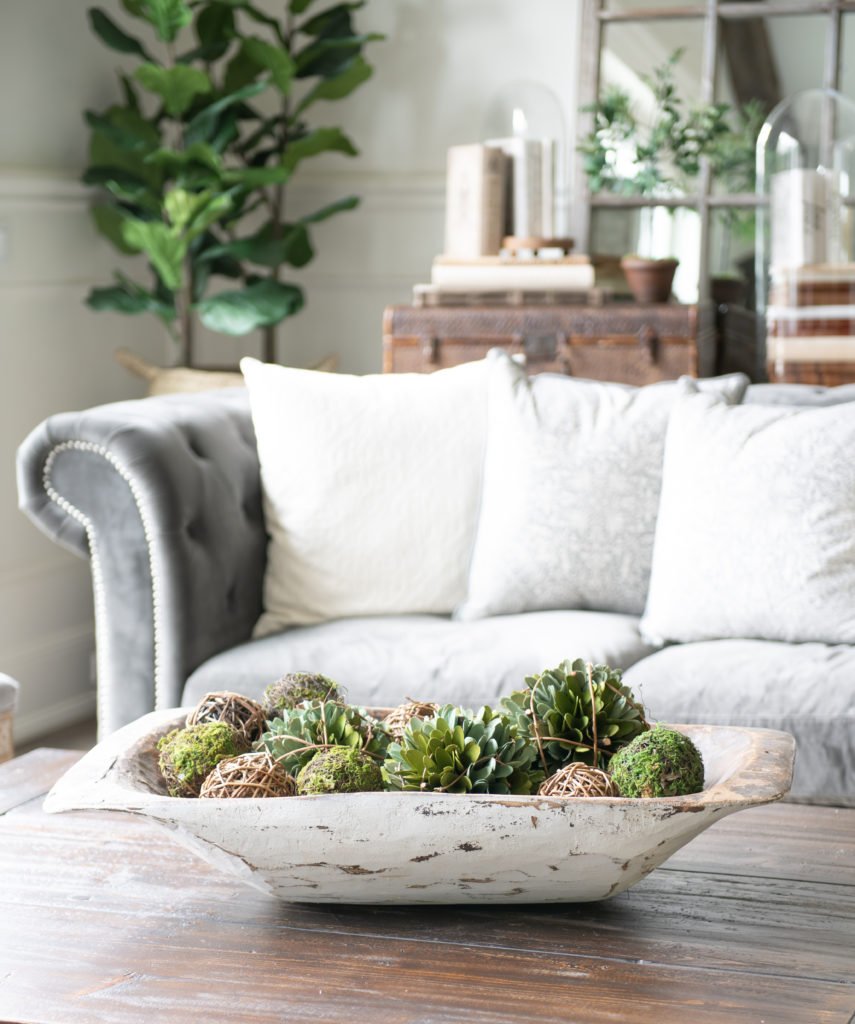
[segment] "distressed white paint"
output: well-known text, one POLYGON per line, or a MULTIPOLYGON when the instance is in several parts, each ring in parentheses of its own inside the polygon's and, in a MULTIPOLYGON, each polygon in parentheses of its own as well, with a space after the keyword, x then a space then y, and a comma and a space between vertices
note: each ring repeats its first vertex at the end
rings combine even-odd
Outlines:
POLYGON ((391 792, 241 800, 176 799, 165 795, 156 765, 156 739, 183 722, 187 712, 174 709, 149 714, 104 740, 65 775, 49 794, 44 808, 50 812, 89 809, 125 811, 145 815, 174 830, 174 838, 212 864, 277 897, 290 901, 373 903, 563 902, 601 900, 633 885, 715 820, 745 807, 778 799, 790 788, 795 742, 787 733, 712 726, 683 726, 702 752, 707 778, 705 791, 691 796, 652 800, 601 798, 585 799, 391 792))

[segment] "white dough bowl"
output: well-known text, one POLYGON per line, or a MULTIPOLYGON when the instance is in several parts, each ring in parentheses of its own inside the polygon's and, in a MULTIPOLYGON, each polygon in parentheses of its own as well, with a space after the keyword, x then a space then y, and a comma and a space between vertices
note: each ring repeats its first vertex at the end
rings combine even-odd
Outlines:
POLYGON ((705 790, 690 796, 655 799, 589 798, 388 792, 253 799, 185 799, 168 797, 157 765, 156 740, 185 721, 186 708, 153 712, 118 731, 92 749, 56 783, 45 801, 49 812, 84 810, 121 811, 144 815, 173 830, 174 837, 208 862, 277 897, 301 902, 396 903, 567 902, 601 900, 629 888, 713 822, 737 810, 782 798, 791 784, 795 743, 789 733, 715 726, 676 726, 697 744, 705 763, 705 790))

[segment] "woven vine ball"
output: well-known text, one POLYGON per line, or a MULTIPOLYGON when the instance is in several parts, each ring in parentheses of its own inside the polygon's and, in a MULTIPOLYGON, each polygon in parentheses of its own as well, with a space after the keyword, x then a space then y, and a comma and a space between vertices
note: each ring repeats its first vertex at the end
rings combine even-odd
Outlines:
POLYGON ((440 705, 432 702, 420 702, 408 698, 406 702, 393 709, 383 720, 384 725, 396 741, 401 739, 408 723, 414 718, 425 719, 434 718, 439 709, 440 705))
POLYGON ((227 691, 205 693, 196 707, 187 717, 186 726, 190 726, 207 722, 223 721, 230 725, 250 744, 254 743, 266 729, 267 718, 264 709, 255 701, 242 695, 227 691))
POLYGON ((571 762, 544 781, 538 791, 538 795, 551 796, 584 797, 613 797, 619 795, 616 787, 607 773, 603 771, 580 762, 571 762))
POLYGON ((200 798, 259 798, 292 796, 296 791, 295 779, 264 750, 245 754, 220 761, 204 780, 199 794, 200 798))

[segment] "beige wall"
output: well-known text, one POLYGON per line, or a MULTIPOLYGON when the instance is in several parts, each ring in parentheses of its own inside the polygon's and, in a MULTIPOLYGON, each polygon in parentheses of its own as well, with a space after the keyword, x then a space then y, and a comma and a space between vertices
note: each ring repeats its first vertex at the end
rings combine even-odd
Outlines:
MULTIPOLYGON (((28 431, 49 414, 139 395, 142 385, 114 362, 113 349, 125 344, 154 362, 170 362, 172 351, 154 319, 91 313, 81 302, 91 285, 108 283, 117 257, 89 226, 86 190, 76 182, 87 151, 81 111, 103 108, 116 93, 115 71, 123 59, 105 50, 90 34, 85 13, 93 0, 2 0, 0 7, 0 255, 0 311, 2 358, 0 423, 0 667, 23 683, 18 718, 19 742, 89 714, 94 707, 90 668, 93 632, 88 567, 49 542, 16 509, 14 450, 28 431)), ((427 279, 431 259, 442 246, 444 162, 447 145, 481 139, 484 111, 495 90, 510 79, 537 79, 561 95, 569 112, 574 109, 578 0, 370 0, 359 16, 361 28, 386 32, 389 41, 374 46, 375 78, 348 100, 327 106, 322 123, 343 125, 362 151, 356 160, 332 157, 316 161, 291 188, 292 209, 307 209, 341 195, 360 194, 361 208, 319 226, 315 236, 318 257, 300 276, 309 298, 306 310, 283 330, 280 359, 304 366, 334 351, 348 372, 379 371, 382 307, 409 299, 413 282, 427 279)), ((257 343, 209 338, 200 358, 212 362, 232 362, 243 352, 257 353, 257 343)), ((103 7, 121 19, 119 0, 105 0, 103 7)), ((272 12, 282 4, 266 0, 272 12)))

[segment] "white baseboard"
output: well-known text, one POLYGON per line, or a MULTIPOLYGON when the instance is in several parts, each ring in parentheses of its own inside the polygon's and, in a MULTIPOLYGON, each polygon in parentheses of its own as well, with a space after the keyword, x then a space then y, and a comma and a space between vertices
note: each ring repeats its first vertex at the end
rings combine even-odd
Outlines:
POLYGON ((76 695, 52 704, 50 708, 15 716, 14 727, 14 736, 16 745, 28 743, 52 732, 79 723, 95 716, 96 710, 95 690, 76 695))

